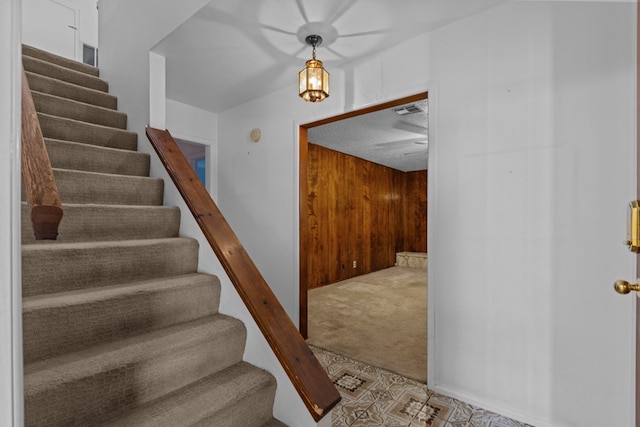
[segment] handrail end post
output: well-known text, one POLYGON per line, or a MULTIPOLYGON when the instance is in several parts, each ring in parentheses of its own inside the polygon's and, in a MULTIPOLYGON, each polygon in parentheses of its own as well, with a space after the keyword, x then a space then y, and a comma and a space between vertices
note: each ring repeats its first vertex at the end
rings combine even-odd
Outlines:
POLYGON ((58 235, 58 228, 63 215, 63 211, 60 207, 54 206, 36 206, 31 209, 31 220, 36 240, 56 240, 58 235))

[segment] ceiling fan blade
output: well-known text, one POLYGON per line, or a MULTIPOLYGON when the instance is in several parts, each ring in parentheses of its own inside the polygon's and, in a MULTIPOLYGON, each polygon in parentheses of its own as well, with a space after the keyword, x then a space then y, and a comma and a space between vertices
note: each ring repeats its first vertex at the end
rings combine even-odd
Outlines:
POLYGON ((337 12, 326 21, 331 24, 332 24, 348 11, 358 0, 352 0, 345 2, 343 6, 336 11, 337 12))
POLYGON ((263 24, 259 24, 260 27, 266 30, 268 30, 281 33, 288 35, 291 35, 296 36, 296 33, 294 32, 288 31, 269 25, 263 24))
POLYGON ((303 46, 300 48, 295 52, 291 54, 292 57, 296 57, 297 58, 301 53, 307 49, 307 47, 305 46, 303 46))
POLYGON ((392 31, 383 29, 381 30, 374 30, 355 33, 347 34, 340 34, 339 38, 340 37, 355 37, 372 35, 389 33, 392 31))
POLYGON ((309 21, 306 11, 302 2, 302 0, 296 0, 296 3, 300 12, 301 15, 305 22, 305 23, 309 23, 309 21))
POLYGON ((347 58, 343 55, 342 55, 333 49, 329 47, 325 47, 324 49, 330 52, 336 56, 341 59, 345 59, 347 58))

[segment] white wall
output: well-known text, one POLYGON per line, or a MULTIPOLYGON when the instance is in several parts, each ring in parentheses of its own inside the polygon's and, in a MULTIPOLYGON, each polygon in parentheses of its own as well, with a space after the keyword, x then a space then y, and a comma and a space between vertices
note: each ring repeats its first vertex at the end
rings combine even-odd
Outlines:
POLYGON ((20 0, 0 1, 0 82, 0 201, 0 262, 0 425, 17 427, 23 425, 22 382, 22 368, 20 250, 20 131, 20 90, 21 86, 20 38, 21 26, 20 21, 20 0))
POLYGON ((437 234, 432 235, 430 260, 435 266, 430 277, 435 323, 435 386, 475 402, 486 403, 539 425, 565 426, 632 425, 633 382, 633 298, 623 298, 612 292, 611 283, 620 277, 633 277, 634 258, 621 243, 625 234, 625 207, 635 194, 635 42, 635 5, 607 3, 513 3, 435 33, 430 40, 429 70, 433 79, 438 81, 437 168, 433 183, 436 192, 430 216, 437 234), (597 407, 608 408, 602 412, 589 410, 597 407))
POLYGON ((539 426, 633 426, 634 298, 615 295, 611 285, 617 278, 633 278, 635 262, 624 246, 626 204, 635 197, 635 3, 555 2, 511 2, 410 41, 387 52, 354 64, 342 74, 332 70, 332 98, 319 105, 303 105, 290 88, 219 114, 219 195, 221 208, 291 316, 297 319, 297 208, 297 125, 428 89, 431 109, 429 204, 430 385, 435 389, 539 426), (252 127, 262 127, 263 140, 258 144, 249 144, 247 134, 252 127), (350 84, 345 92, 344 75, 350 84))
POLYGON ((84 43, 97 48, 99 44, 98 37, 98 17, 97 0, 75 0, 78 9, 79 31, 80 46, 84 43))

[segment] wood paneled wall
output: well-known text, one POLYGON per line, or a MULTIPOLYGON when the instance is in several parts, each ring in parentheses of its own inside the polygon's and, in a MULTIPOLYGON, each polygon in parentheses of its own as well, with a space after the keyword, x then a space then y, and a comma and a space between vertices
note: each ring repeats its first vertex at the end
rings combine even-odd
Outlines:
POLYGON ((308 147, 307 194, 307 221, 308 249, 306 254, 307 266, 307 288, 311 289, 363 274, 389 267, 394 265, 396 252, 408 250, 426 252, 426 171, 405 173, 310 143, 308 147))
POLYGON ((404 251, 415 252, 427 252, 427 178, 427 170, 407 173, 407 183, 405 193, 405 216, 404 251))

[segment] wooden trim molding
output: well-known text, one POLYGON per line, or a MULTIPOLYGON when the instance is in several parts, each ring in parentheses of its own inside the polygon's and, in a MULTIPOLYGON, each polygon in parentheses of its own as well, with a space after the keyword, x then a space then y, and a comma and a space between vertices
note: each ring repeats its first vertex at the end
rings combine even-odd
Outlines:
POLYGON ((147 127, 146 132, 147 136, 218 258, 230 279, 313 417, 317 421, 324 417, 340 400, 340 395, 270 288, 220 211, 176 144, 169 131, 147 127))
POLYGON ((49 158, 26 74, 23 69, 22 76, 22 174, 27 201, 29 205, 32 224, 36 240, 46 239, 55 240, 58 234, 58 227, 63 215, 60 198, 49 158))
MULTIPOLYGON (((299 330, 304 339, 308 338, 308 287, 306 284, 308 273, 306 255, 309 249, 309 238, 301 239, 299 245, 299 275, 300 279, 304 278, 304 286, 300 282, 299 291, 299 330)), ((307 184, 308 174, 308 143, 301 144, 299 151, 299 227, 301 235, 308 229, 308 188, 307 184)), ((308 141, 308 129, 305 127, 299 127, 299 141, 308 141)))

